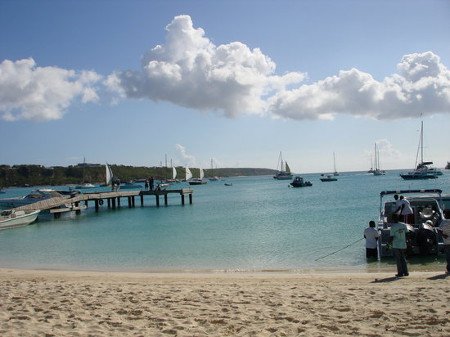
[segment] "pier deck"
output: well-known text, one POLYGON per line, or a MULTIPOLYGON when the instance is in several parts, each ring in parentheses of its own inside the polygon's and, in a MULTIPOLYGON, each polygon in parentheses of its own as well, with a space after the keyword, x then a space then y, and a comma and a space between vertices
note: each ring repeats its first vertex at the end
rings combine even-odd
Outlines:
POLYGON ((184 189, 164 190, 146 190, 124 191, 101 192, 83 193, 70 198, 58 197, 52 198, 15 208, 15 210, 48 210, 56 216, 62 213, 57 210, 62 209, 65 211, 73 210, 79 212, 80 210, 79 202, 84 202, 87 207, 89 201, 94 201, 96 212, 106 199, 108 207, 114 208, 121 206, 121 198, 128 198, 128 207, 135 207, 135 198, 140 196, 141 206, 144 206, 144 196, 155 196, 156 206, 160 207, 160 197, 164 196, 164 204, 168 206, 168 194, 177 194, 181 196, 181 204, 185 206, 185 196, 188 196, 190 205, 192 202, 192 198, 193 190, 189 188, 182 188, 184 189))

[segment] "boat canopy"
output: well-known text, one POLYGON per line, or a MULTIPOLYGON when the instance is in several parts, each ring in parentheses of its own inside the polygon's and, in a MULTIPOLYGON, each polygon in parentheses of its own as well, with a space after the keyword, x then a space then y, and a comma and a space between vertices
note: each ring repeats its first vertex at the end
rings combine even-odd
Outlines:
POLYGON ((442 194, 442 190, 440 189, 418 189, 416 190, 402 190, 388 191, 384 191, 380 192, 380 195, 381 197, 387 195, 394 194, 398 194, 417 193, 433 193, 442 194))

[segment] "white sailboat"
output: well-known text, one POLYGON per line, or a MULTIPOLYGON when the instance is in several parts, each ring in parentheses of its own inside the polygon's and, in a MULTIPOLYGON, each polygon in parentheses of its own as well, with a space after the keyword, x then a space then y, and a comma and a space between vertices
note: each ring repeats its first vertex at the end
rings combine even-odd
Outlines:
POLYGON ((175 167, 174 166, 170 167, 172 168, 172 173, 171 178, 165 180, 165 182, 170 183, 172 183, 177 182, 177 178, 176 180, 177 175, 177 171, 175 167))
POLYGON ((374 163, 374 168, 372 172, 375 176, 385 175, 385 171, 380 169, 380 160, 379 151, 377 147, 377 143, 375 143, 374 154, 375 152, 374 163))
POLYGON ((283 160, 282 156, 282 152, 280 150, 277 169, 279 168, 278 172, 277 172, 273 178, 277 180, 290 180, 294 177, 293 176, 291 173, 290 168, 287 162, 283 160))
POLYGON ((208 179, 211 181, 219 181, 219 177, 214 175, 214 163, 212 158, 211 161, 211 178, 208 179))
POLYGON ((406 173, 401 173, 400 175, 403 179, 408 180, 417 180, 436 179, 438 176, 443 174, 441 170, 428 166, 434 163, 430 161, 424 162, 423 157, 423 122, 422 120, 421 125, 419 144, 416 157, 416 162, 417 166, 414 170, 406 173), (417 160, 420 150, 420 162, 417 164, 417 160))
POLYGON ((186 166, 185 169, 185 181, 189 181, 193 177, 191 172, 188 166, 186 166))
POLYGON ((106 162, 105 167, 105 186, 109 186, 112 185, 113 175, 112 171, 108 164, 106 162))
POLYGON ((177 175, 177 172, 175 167, 172 167, 172 179, 175 180, 177 175))
POLYGON ((206 184, 207 182, 207 180, 203 180, 204 176, 204 172, 202 168, 199 168, 199 178, 194 178, 190 180, 189 179, 189 184, 192 185, 199 185, 206 184))
POLYGON ((333 151, 333 156, 334 170, 333 175, 335 176, 339 176, 339 174, 336 169, 336 157, 334 152, 333 151))

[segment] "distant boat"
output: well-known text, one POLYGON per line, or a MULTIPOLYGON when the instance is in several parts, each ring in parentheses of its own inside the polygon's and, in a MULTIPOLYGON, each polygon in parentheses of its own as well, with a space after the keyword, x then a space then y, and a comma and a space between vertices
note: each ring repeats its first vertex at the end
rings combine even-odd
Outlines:
POLYGON ((280 151, 277 168, 278 172, 272 177, 277 180, 289 180, 293 178, 293 176, 291 173, 290 168, 287 162, 283 160, 282 156, 282 152, 280 151))
POLYGON ((142 189, 142 185, 140 184, 135 183, 132 181, 128 181, 130 182, 125 182, 120 184, 119 188, 122 189, 142 189))
POLYGON ((5 210, 0 213, 0 229, 4 229, 17 227, 24 226, 30 224, 36 220, 40 211, 40 210, 25 211, 21 210, 16 211, 14 210, 5 210))
POLYGON ((231 183, 224 183, 225 186, 233 186, 233 184, 231 183))
POLYGON ((105 185, 108 186, 112 184, 113 178, 113 173, 111 169, 107 163, 106 162, 105 169, 105 185))
POLYGON ((193 177, 191 172, 188 166, 186 166, 185 169, 185 180, 183 181, 187 181, 186 182, 190 180, 193 177))
POLYGON ((294 179, 290 184, 290 186, 297 188, 300 187, 307 187, 312 186, 312 183, 310 181, 306 181, 302 178, 304 177, 298 177, 298 176, 294 178, 294 179))
POLYGON ((336 169, 336 159, 335 154, 333 151, 333 156, 334 170, 333 175, 335 176, 339 176, 339 174, 336 169))
POLYGON ((441 170, 428 166, 434 163, 430 161, 426 162, 423 161, 423 120, 421 124, 420 136, 418 149, 418 153, 416 157, 416 164, 417 162, 417 157, 420 150, 420 161, 417 165, 415 170, 405 173, 401 173, 400 176, 405 180, 421 180, 434 179, 438 178, 438 176, 443 174, 441 170))
POLYGON ((385 175, 385 171, 380 169, 380 160, 379 151, 377 147, 377 145, 375 142, 374 154, 375 152, 374 160, 374 164, 375 170, 374 168, 372 172, 374 176, 376 176, 385 175))
POLYGON ((88 189, 96 187, 96 186, 89 182, 86 182, 85 174, 85 170, 86 164, 85 158, 84 157, 83 166, 83 183, 80 184, 75 186, 75 189, 88 189))
POLYGON ((199 168, 199 178, 193 178, 188 181, 189 184, 192 185, 202 185, 207 183, 207 181, 202 179, 204 178, 204 172, 202 168, 199 168))
POLYGON ((450 162, 447 162, 447 166, 446 164, 445 169, 450 169, 450 162))
MULTIPOLYGON (((0 208, 14 208, 30 204, 52 198, 64 198, 65 196, 58 192, 54 190, 50 189, 39 189, 29 193, 28 195, 20 197, 8 198, 0 199, 0 208)), ((71 191, 71 193, 66 196, 70 197, 73 192, 71 191)))
POLYGON ((211 181, 219 181, 220 179, 219 177, 214 175, 214 165, 212 157, 211 159, 211 178, 208 179, 211 181))
POLYGON ((170 183, 177 182, 176 178, 177 176, 177 171, 175 167, 173 165, 172 167, 172 177, 170 179, 166 179, 166 182, 170 183))
POLYGON ((320 179, 322 182, 326 182, 337 181, 337 177, 336 179, 335 176, 331 174, 327 174, 327 175, 322 174, 320 179))
POLYGON ((89 183, 82 183, 84 184, 75 185, 74 189, 87 189, 93 188, 97 187, 93 184, 89 183))

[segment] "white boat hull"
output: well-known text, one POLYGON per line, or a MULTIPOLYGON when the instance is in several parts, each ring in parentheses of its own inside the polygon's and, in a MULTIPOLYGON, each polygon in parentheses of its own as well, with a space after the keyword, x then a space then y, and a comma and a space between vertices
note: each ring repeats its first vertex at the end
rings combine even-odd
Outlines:
POLYGON ((0 229, 3 229, 19 227, 28 225, 34 222, 37 218, 40 211, 36 209, 36 211, 25 212, 21 211, 14 212, 8 216, 1 216, 0 219, 0 229))

